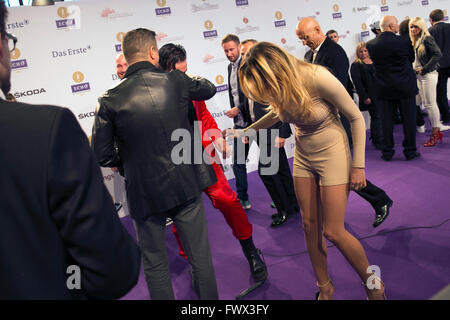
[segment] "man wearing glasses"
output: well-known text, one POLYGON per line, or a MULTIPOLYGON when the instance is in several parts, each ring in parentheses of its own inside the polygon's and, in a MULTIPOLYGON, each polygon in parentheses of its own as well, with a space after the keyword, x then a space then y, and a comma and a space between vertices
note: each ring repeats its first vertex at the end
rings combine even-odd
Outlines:
POLYGON ((117 215, 111 198, 103 182, 102 176, 84 133, 70 110, 52 106, 36 106, 3 100, 11 87, 10 77, 11 71, 10 50, 14 50, 17 39, 6 32, 5 23, 7 12, 3 0, 0 4, 0 31, 1 35, 0 50, 0 165, 2 172, 0 191, 2 198, 0 202, 0 262, 0 299, 116 299, 126 294, 138 281, 140 266, 140 252, 132 238, 123 227, 117 215))

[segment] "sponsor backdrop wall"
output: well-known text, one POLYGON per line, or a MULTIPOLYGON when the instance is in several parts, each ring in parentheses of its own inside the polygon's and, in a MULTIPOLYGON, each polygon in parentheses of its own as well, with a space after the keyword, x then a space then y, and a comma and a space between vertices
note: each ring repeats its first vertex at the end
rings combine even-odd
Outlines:
MULTIPOLYGON (((237 34, 242 40, 250 38, 276 43, 301 59, 308 49, 299 42, 295 34, 296 23, 303 17, 311 16, 317 19, 325 32, 330 29, 336 29, 340 37, 339 43, 347 52, 351 62, 354 58, 354 49, 359 41, 368 41, 374 37, 369 28, 370 24, 385 15, 396 15, 400 22, 406 17, 420 16, 428 20, 429 12, 437 8, 445 10, 447 16, 450 0, 359 0, 353 1, 299 0, 96 0, 81 0, 76 2, 64 3, 43 7, 21 7, 11 8, 7 26, 8 32, 15 34, 19 39, 16 50, 12 54, 12 90, 18 101, 39 104, 53 104, 67 107, 72 110, 86 134, 90 136, 96 109, 97 99, 104 91, 116 85, 119 81, 115 73, 114 59, 121 50, 121 43, 126 32, 134 28, 143 27, 156 31, 159 47, 170 42, 182 44, 187 49, 189 73, 206 77, 217 85, 217 95, 206 103, 221 129, 232 127, 232 121, 223 114, 229 107, 227 73, 228 62, 221 47, 221 38, 228 33, 237 34)), ((127 209, 122 178, 108 169, 102 169, 106 184, 114 199, 125 204, 119 215, 127 214, 127 209)), ((249 172, 257 168, 257 147, 253 144, 249 161, 249 172)), ((292 137, 285 143, 288 156, 293 154, 294 141, 292 137)), ((232 178, 233 174, 229 164, 224 162, 227 177, 232 178)))

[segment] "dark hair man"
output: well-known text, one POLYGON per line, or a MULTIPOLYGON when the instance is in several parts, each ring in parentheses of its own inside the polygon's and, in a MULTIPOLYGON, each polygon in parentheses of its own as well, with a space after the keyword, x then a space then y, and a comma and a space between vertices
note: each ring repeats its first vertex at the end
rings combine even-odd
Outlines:
MULTIPOLYGON (((227 223, 232 230, 234 235, 238 240, 248 261, 250 266, 250 270, 255 281, 263 281, 267 276, 266 265, 260 257, 253 241, 253 228, 248 219, 246 214, 235 193, 231 188, 220 165, 214 161, 212 164, 217 180, 215 184, 203 190, 203 191, 211 200, 214 207, 222 213, 227 223)), ((216 122, 208 110, 204 101, 193 101, 193 108, 195 112, 197 120, 201 122, 201 133, 203 146, 205 150, 212 150, 209 154, 212 159, 216 157, 215 151, 212 142, 223 153, 227 154, 227 143, 223 137, 218 127, 216 122)), ((174 70, 178 70, 186 73, 187 67, 186 50, 180 45, 169 43, 160 48, 159 52, 160 60, 160 67, 167 72, 174 70)), ((174 226, 173 231, 178 241, 179 237, 174 226)), ((180 241, 179 241, 180 253, 184 252, 180 241)))
POLYGON ((139 248, 120 222, 98 166, 89 146, 87 138, 70 110, 53 106, 38 106, 21 103, 4 101, 4 95, 10 91, 10 52, 18 39, 6 32, 5 25, 7 11, 2 0, 0 4, 0 82, 2 91, 0 95, 0 165, 3 173, 0 182, 0 191, 2 198, 0 205, 0 262, 0 299, 116 299, 127 293, 138 281, 140 266, 139 248))
POLYGON ((107 91, 99 100, 99 105, 93 129, 92 146, 101 167, 124 167, 128 202, 130 214, 134 221, 139 245, 143 254, 144 271, 151 299, 156 300, 162 299, 169 300, 174 299, 166 249, 164 230, 167 216, 172 218, 180 236, 192 269, 194 288, 200 299, 218 299, 217 285, 211 257, 204 210, 201 194, 202 190, 216 182, 213 171, 209 163, 194 164, 195 145, 202 142, 195 140, 193 120, 189 118, 192 113, 191 100, 203 100, 211 98, 216 92, 215 86, 206 79, 191 78, 179 71, 166 73, 156 67, 159 60, 159 55, 154 32, 147 29, 139 28, 126 33, 123 43, 123 51, 129 66, 122 81, 115 87, 107 91), (178 145, 171 139, 175 132, 180 130, 187 133, 191 149, 181 151, 189 155, 187 161, 174 161, 173 149, 178 145))
POLYGON ((329 30, 328 32, 327 30, 326 36, 336 43, 338 43, 339 39, 339 35, 338 35, 337 31, 333 30, 329 30))

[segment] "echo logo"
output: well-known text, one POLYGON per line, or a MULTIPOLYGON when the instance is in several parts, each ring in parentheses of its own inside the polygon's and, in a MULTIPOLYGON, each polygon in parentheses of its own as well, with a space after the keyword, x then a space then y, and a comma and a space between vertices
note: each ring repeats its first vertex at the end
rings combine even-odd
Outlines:
POLYGON ((83 82, 85 78, 83 73, 79 71, 77 71, 73 73, 72 77, 74 81, 76 84, 71 86, 72 93, 77 93, 90 90, 91 89, 90 86, 89 82, 83 82))
POLYGON ((229 90, 228 89, 228 85, 226 84, 224 84, 224 77, 221 75, 217 75, 215 80, 218 85, 216 88, 217 92, 221 92, 229 90))
POLYGON ((213 23, 211 20, 207 20, 204 22, 204 26, 207 31, 204 31, 203 34, 205 39, 215 38, 219 36, 218 35, 217 30, 213 30, 213 23))
POLYGON ((11 55, 11 69, 16 70, 26 68, 28 67, 28 64, 26 59, 19 59, 21 55, 21 51, 17 47, 11 52, 10 57, 11 55))

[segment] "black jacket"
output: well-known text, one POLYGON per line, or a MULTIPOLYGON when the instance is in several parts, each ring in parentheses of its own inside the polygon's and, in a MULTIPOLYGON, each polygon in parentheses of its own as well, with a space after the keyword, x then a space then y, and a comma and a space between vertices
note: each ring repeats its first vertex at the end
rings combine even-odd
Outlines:
POLYGON ((356 91, 359 97, 359 107, 361 111, 366 111, 370 108, 374 106, 373 104, 369 105, 365 105, 364 101, 369 98, 372 100, 375 98, 375 68, 372 63, 372 65, 356 62, 352 63, 350 70, 351 76, 356 89, 356 91))
POLYGON ((81 299, 85 298, 108 299, 119 298, 131 290, 138 280, 140 267, 140 252, 135 242, 122 225, 118 217, 111 198, 104 184, 102 175, 85 135, 74 116, 68 109, 49 106, 40 106, 8 102, 0 100, 0 166, 2 173, 0 181, 0 221, 0 299, 81 299), (73 272, 66 273, 71 265, 79 266, 81 271, 81 290, 68 290, 66 283, 73 272))
POLYGON ((439 68, 450 68, 450 23, 439 22, 437 23, 429 29, 430 34, 433 36, 443 55, 439 63, 439 68))
POLYGON ((442 54, 437 44, 432 36, 425 36, 423 44, 425 48, 424 52, 419 51, 420 47, 416 48, 415 51, 416 56, 422 66, 422 76, 430 72, 437 70, 439 66, 439 62, 442 54))
POLYGON ((194 131, 200 129, 192 123, 196 116, 190 100, 206 100, 215 95, 216 87, 206 79, 192 78, 177 70, 167 73, 161 71, 149 62, 139 62, 129 67, 123 80, 115 87, 107 91, 99 100, 99 105, 93 129, 92 147, 101 166, 110 167, 124 166, 128 203, 132 217, 142 221, 149 216, 167 211, 199 196, 203 189, 215 183, 216 179, 211 165, 203 163, 201 136, 198 132, 194 143, 194 131), (187 147, 183 152, 179 150, 183 144, 187 147), (184 134, 189 136, 181 138, 184 134))
POLYGON ((404 99, 414 97, 418 92, 416 76, 412 66, 415 56, 411 41, 406 37, 398 36, 391 32, 384 32, 376 38, 368 42, 366 46, 369 52, 371 58, 375 65, 376 71, 376 94, 378 98, 386 100, 393 99, 404 99))
MULTIPOLYGON (((327 37, 322 44, 317 54, 315 59, 314 64, 322 65, 329 69, 333 74, 343 85, 346 89, 350 86, 349 81, 349 61, 345 51, 341 46, 333 41, 327 37)), ((312 64, 313 55, 313 51, 309 50, 304 56, 304 60, 312 64)))

